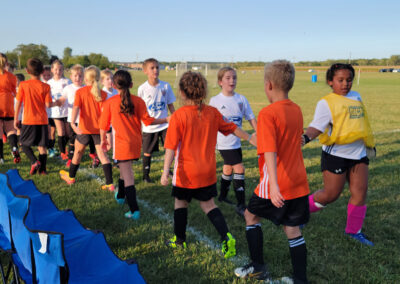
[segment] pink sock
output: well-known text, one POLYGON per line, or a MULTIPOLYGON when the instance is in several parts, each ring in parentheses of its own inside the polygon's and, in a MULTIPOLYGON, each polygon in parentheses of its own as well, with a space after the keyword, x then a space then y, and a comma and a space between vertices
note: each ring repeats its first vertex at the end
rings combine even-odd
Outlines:
POLYGON ((355 234, 359 232, 361 230, 366 213, 367 207, 366 205, 358 206, 356 206, 350 203, 348 203, 347 214, 347 223, 345 231, 347 233, 355 234))
POLYGON ((313 213, 318 211, 322 209, 322 208, 317 207, 315 204, 313 197, 313 195, 309 195, 308 200, 309 198, 309 209, 310 213, 313 213))

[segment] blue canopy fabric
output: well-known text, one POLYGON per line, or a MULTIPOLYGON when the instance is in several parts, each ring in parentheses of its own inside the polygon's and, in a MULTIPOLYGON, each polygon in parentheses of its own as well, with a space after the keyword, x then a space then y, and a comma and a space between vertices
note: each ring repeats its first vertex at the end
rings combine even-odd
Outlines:
MULTIPOLYGON (((146 283, 138 270, 138 265, 133 261, 123 261, 116 256, 109 247, 102 232, 93 231, 85 229, 71 210, 61 211, 54 205, 49 194, 42 194, 30 179, 26 181, 21 178, 17 170, 9 170, 7 174, 10 195, 7 202, 10 213, 12 226, 11 233, 18 255, 26 270, 35 275, 35 280, 40 283, 146 283)), ((1 220, 5 213, 0 212, 1 220)), ((0 197, 0 206, 2 201, 0 197)), ((0 186, 3 187, 3 182, 0 186)))

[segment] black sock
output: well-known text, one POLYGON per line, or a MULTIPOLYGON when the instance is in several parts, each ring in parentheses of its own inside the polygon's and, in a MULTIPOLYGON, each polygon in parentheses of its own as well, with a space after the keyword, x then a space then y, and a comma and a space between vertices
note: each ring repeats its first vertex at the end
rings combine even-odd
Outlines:
POLYGON ((37 160, 34 154, 32 149, 30 148, 32 147, 26 146, 22 146, 23 153, 24 152, 27 156, 28 158, 31 162, 31 164, 34 164, 37 160))
POLYGON ((17 141, 18 145, 22 145, 20 143, 20 135, 17 135, 17 141))
POLYGON ((246 226, 246 237, 250 254, 250 257, 252 262, 257 264, 262 265, 264 264, 263 253, 263 235, 261 227, 261 224, 254 224, 256 225, 246 226))
POLYGON ((4 158, 3 145, 3 141, 1 137, 0 139, 0 158, 4 158))
POLYGON ((207 214, 207 215, 211 222, 214 226, 220 235, 221 236, 221 240, 225 240, 227 238, 227 234, 229 231, 225 220, 219 208, 218 207, 213 209, 207 214))
POLYGON ((299 280, 303 283, 307 283, 307 253, 306 244, 304 239, 303 236, 299 236, 299 237, 287 240, 289 241, 289 246, 293 271, 294 281, 299 280))
POLYGON ((67 137, 63 136, 58 136, 58 145, 60 153, 65 153, 65 148, 66 144, 65 143, 65 138, 67 137))
POLYGON ((139 208, 137 203, 136 194, 136 189, 134 185, 130 185, 132 186, 125 187, 125 193, 127 198, 127 202, 131 212, 139 211, 139 208))
POLYGON ((177 238, 178 239, 182 241, 186 241, 186 236, 187 216, 188 212, 187 208, 179 208, 174 210, 174 232, 177 238))
POLYGON ((244 173, 242 174, 234 174, 233 180, 233 184, 236 197, 238 206, 239 205, 245 205, 245 186, 244 173))
POLYGON ((12 150, 13 151, 14 151, 18 150, 18 143, 17 145, 18 141, 17 136, 16 134, 12 134, 8 136, 9 143, 12 150))
POLYGON ((40 165, 39 172, 46 172, 46 166, 47 158, 47 154, 39 154, 39 159, 40 165))
POLYGON ((108 164, 103 164, 103 169, 105 176, 106 181, 106 185, 113 184, 112 169, 112 164, 110 163, 106 163, 108 164))
POLYGON ((71 162, 69 170, 69 177, 71 178, 75 178, 76 174, 80 164, 74 164, 71 162))
POLYGON ((95 146, 94 142, 92 138, 90 138, 89 143, 89 150, 90 154, 95 154, 96 152, 95 146))
POLYGON ((68 159, 72 160, 74 154, 74 150, 75 150, 74 144, 69 144, 69 146, 68 159))
POLYGON ((220 187, 220 193, 219 198, 220 200, 225 199, 226 199, 231 183, 232 177, 232 175, 226 175, 222 174, 221 176, 220 187))
POLYGON ((121 199, 125 198, 126 194, 125 196, 125 191, 124 180, 120 178, 118 181, 118 189, 117 198, 120 199, 121 199))
POLYGON ((151 156, 145 156, 144 154, 143 159, 143 176, 149 176, 150 170, 151 160, 151 156))
POLYGON ((49 139, 49 148, 53 149, 55 144, 55 139, 49 139))

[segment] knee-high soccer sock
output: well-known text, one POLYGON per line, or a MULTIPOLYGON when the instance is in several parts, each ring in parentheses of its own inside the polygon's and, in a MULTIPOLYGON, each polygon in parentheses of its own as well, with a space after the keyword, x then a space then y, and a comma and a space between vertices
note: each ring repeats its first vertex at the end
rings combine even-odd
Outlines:
POLYGON ((131 212, 139 211, 139 208, 137 203, 136 194, 136 189, 134 185, 129 186, 125 187, 125 193, 127 198, 127 202, 131 212))
POLYGON ((105 176, 106 181, 106 185, 113 184, 112 170, 112 166, 111 163, 106 163, 108 164, 103 164, 103 169, 105 176))
POLYGON ((96 153, 95 145, 93 140, 91 138, 89 141, 89 151, 90 155, 95 155, 96 153))
POLYGON ((0 141, 0 159, 3 159, 4 158, 3 147, 3 142, 1 138, 0 141))
POLYGON ((49 147, 47 148, 53 149, 55 144, 55 139, 49 139, 49 147))
POLYGON ((316 212, 320 210, 325 207, 325 206, 319 203, 314 201, 313 194, 310 194, 308 198, 309 202, 309 212, 312 213, 316 212))
POLYGON ((66 142, 67 137, 65 136, 59 136, 58 139, 58 145, 60 153, 65 153, 66 149, 66 142))
POLYGON ((27 156, 28 158, 31 162, 31 164, 34 164, 37 160, 34 154, 32 149, 30 148, 32 147, 26 146, 22 146, 23 153, 24 152, 27 156))
POLYGON ((355 234, 361 231, 362 225, 363 227, 363 222, 365 218, 367 207, 366 205, 360 206, 356 206, 350 203, 348 203, 347 214, 347 223, 345 231, 346 233, 355 234))
POLYGON ((124 180, 120 178, 118 181, 118 190, 117 197, 118 199, 122 199, 125 198, 126 195, 125 192, 124 180))
POLYGON ((144 154, 143 159, 143 177, 145 177, 149 176, 151 163, 151 156, 145 156, 144 154))
POLYGON ((219 208, 215 208, 210 211, 209 211, 207 215, 209 219, 216 229, 220 235, 221 239, 221 240, 225 240, 229 231, 225 220, 219 208))
POLYGON ((299 236, 299 237, 287 240, 289 241, 289 246, 293 271, 294 279, 296 284, 296 280, 298 280, 303 281, 300 283, 307 283, 307 253, 306 244, 304 239, 303 236, 299 236))
POLYGON ((18 141, 17 136, 16 134, 12 134, 8 136, 9 143, 12 150, 13 151, 17 151, 18 149, 18 141))
POLYGON ((264 264, 263 251, 263 234, 260 223, 254 225, 246 226, 246 238, 248 243, 248 247, 250 254, 251 261, 256 264, 262 265, 264 264))
POLYGON ((220 190, 220 194, 218 198, 220 200, 226 199, 228 194, 232 179, 232 175, 228 175, 222 174, 221 176, 221 180, 220 185, 221 183, 220 190))
POLYGON ((186 241, 186 236, 187 216, 188 212, 187 208, 179 208, 174 210, 174 232, 178 240, 182 241, 186 241))
POLYGON ((69 144, 68 159, 71 160, 72 160, 74 154, 74 150, 75 150, 74 144, 69 144))
POLYGON ((39 159, 40 165, 39 172, 46 172, 47 155, 48 154, 39 154, 39 159))
POLYGON ((241 205, 244 206, 245 204, 245 186, 244 173, 240 174, 234 174, 233 181, 233 183, 235 194, 237 201, 237 205, 241 205))
POLYGON ((76 174, 80 164, 75 164, 71 163, 70 165, 69 172, 69 177, 71 178, 75 178, 76 174))

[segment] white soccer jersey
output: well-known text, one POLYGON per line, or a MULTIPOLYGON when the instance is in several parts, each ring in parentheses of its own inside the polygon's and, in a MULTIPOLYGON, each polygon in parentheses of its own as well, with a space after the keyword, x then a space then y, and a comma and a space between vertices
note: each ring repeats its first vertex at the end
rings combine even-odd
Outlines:
MULTIPOLYGON (((147 81, 138 87, 138 96, 143 99, 146 105, 149 115, 157 119, 160 118, 166 118, 168 115, 168 105, 176 101, 176 99, 169 83, 161 81, 155 86, 151 86, 147 81)), ((168 123, 161 124, 157 125, 153 125, 145 126, 142 122, 142 128, 143 132, 149 133, 153 133, 161 131, 168 127, 168 123)))
POLYGON ((118 91, 116 89, 112 88, 111 92, 104 87, 103 88, 102 90, 107 93, 107 99, 108 99, 118 94, 118 91))
MULTIPOLYGON (((72 111, 75 98, 76 91, 84 86, 76 86, 73 84, 69 84, 71 85, 68 85, 63 89, 62 94, 63 97, 66 98, 66 103, 68 111, 67 121, 70 123, 71 121, 72 111)), ((78 123, 79 121, 79 113, 75 122, 78 123)))
MULTIPOLYGON (((242 121, 243 117, 247 120, 255 119, 255 117, 247 99, 242 95, 236 93, 232 96, 226 96, 222 93, 219 94, 211 98, 209 104, 210 105, 218 109, 223 116, 225 120, 233 122, 239 127, 242 127, 242 121)), ((218 132, 216 149, 222 150, 237 149, 241 147, 241 142, 239 138, 232 134, 225 136, 219 132, 218 132)))
MULTIPOLYGON (((62 79, 56 81, 53 77, 46 83, 50 85, 51 89, 51 94, 53 102, 61 98, 63 89, 68 85, 72 83, 71 80, 64 78, 60 78, 62 79)), ((66 101, 62 106, 58 107, 58 106, 50 108, 49 112, 51 118, 60 118, 67 117, 68 115, 68 107, 66 101)))
MULTIPOLYGON (((329 146, 323 145, 322 150, 332 155, 348 159, 353 159, 358 160, 366 156, 366 147, 363 140, 358 140, 352 143, 343 145, 335 144, 329 146)), ((329 128, 329 134, 331 133, 332 115, 330 109, 326 100, 322 99, 317 104, 313 120, 309 126, 317 129, 322 132, 324 132, 326 128, 329 128)), ((350 91, 345 97, 349 98, 349 99, 361 101, 361 97, 359 93, 354 91, 350 91)))

